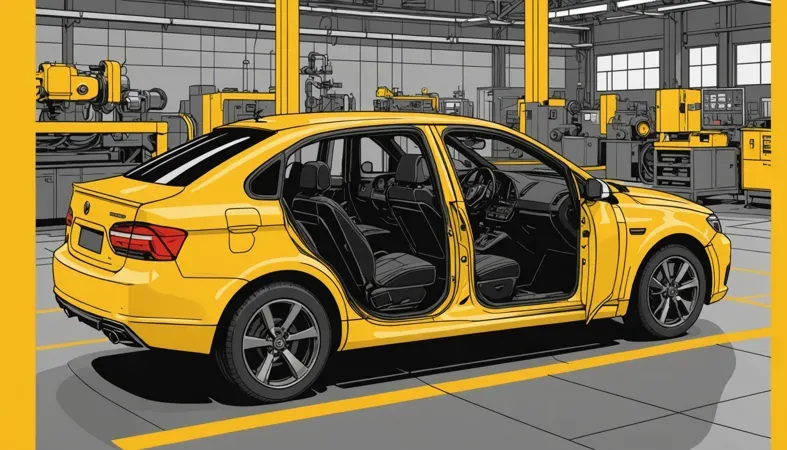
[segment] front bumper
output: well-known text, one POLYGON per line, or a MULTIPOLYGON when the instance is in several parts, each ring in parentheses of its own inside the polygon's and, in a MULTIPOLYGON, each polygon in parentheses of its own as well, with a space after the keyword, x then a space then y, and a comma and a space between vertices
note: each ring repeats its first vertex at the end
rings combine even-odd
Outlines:
POLYGON ((82 322, 103 332, 112 340, 112 331, 118 338, 118 343, 141 347, 158 348, 206 354, 210 352, 217 322, 228 299, 243 283, 234 283, 225 279, 197 278, 183 278, 175 264, 160 264, 143 261, 128 261, 123 269, 115 273, 91 266, 77 259, 70 254, 66 244, 55 251, 53 262, 54 292, 59 305, 69 314, 76 317, 82 322))
POLYGON ((711 266, 712 277, 711 284, 711 294, 708 303, 714 303, 722 299, 728 293, 728 288, 727 284, 731 267, 731 241, 722 233, 717 233, 706 248, 706 250, 711 266))

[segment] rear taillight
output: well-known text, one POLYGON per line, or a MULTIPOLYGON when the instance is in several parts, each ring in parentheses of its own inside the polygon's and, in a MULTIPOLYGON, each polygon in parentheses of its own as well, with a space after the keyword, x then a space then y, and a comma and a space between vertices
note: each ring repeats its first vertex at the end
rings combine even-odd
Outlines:
POLYGON ((178 229, 137 222, 117 223, 111 227, 109 234, 110 242, 114 252, 120 255, 136 259, 163 261, 170 261, 175 260, 187 236, 185 231, 178 229))
POLYGON ((66 226, 69 227, 72 225, 73 221, 73 213, 72 208, 69 207, 67 211, 66 218, 65 217, 66 222, 66 226))

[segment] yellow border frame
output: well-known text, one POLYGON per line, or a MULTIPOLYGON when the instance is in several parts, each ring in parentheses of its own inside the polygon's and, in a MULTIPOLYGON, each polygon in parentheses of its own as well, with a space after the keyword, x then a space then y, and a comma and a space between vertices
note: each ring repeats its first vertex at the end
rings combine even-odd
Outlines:
MULTIPOLYGON (((771 343, 772 353, 771 365, 772 369, 771 433, 772 437, 771 449, 787 448, 787 431, 784 426, 787 422, 787 397, 785 391, 787 371, 787 305, 778 300, 779 294, 787 289, 787 281, 784 275, 787 265, 784 257, 787 252, 787 234, 775 233, 771 232, 772 292, 777 294, 772 309, 772 326, 773 330, 771 343)), ((772 58, 772 73, 777 75, 772 85, 772 96, 773 100, 772 119, 778 124, 786 120, 787 98, 785 87, 780 81, 779 74, 786 70, 785 58, 772 58)), ((771 12, 771 26, 773 55, 783 54, 780 50, 787 50, 787 31, 781 26, 786 24, 787 5, 784 0, 772 1, 771 12)), ((785 230, 787 225, 784 204, 782 200, 787 192, 787 183, 784 176, 775 175, 773 180, 772 203, 772 230, 785 230)), ((779 174, 781 169, 787 168, 787 156, 782 154, 780 150, 773 156, 775 173, 779 174)), ((777 147, 787 141, 784 129, 778 126, 774 130, 774 140, 777 147)))
POLYGON ((0 422, 5 432, 0 433, 0 448, 22 450, 35 448, 35 217, 35 200, 34 103, 28 100, 35 85, 35 2, 31 0, 4 2, 3 12, 6 17, 13 18, 0 28, 0 41, 8 43, 1 50, 4 63, 0 75, 0 84, 5 90, 0 107, 0 121, 3 125, 5 147, 2 155, 6 169, 3 174, 5 190, 3 197, 3 217, 0 221, 0 233, 7 238, 3 244, 4 320, 0 332, 0 342, 4 343, 9 370, 3 371, 0 390, 4 405, 0 410, 0 422))
MULTIPOLYGON (((3 203, 4 219, 0 223, 2 235, 23 237, 4 240, 4 248, 6 257, 3 266, 3 280, 15 280, 6 284, 5 324, 0 329, 0 339, 4 342, 8 361, 13 361, 14 370, 2 371, 2 397, 6 406, 0 409, 0 422, 5 430, 15 431, 0 435, 0 448, 35 449, 35 301, 28 301, 35 298, 35 249, 34 120, 34 104, 25 100, 25 93, 33 91, 34 79, 29 69, 35 67, 35 1, 6 2, 4 13, 15 19, 0 29, 0 40, 15 43, 2 48, 3 60, 8 62, 0 73, 0 84, 8 90, 0 107, 0 119, 9 131, 4 137, 7 147, 3 157, 11 169, 4 174, 7 185, 13 187, 13 193, 7 192, 3 203)), ((774 300, 772 316, 772 448, 787 448, 787 430, 781 426, 787 422, 787 399, 784 380, 787 375, 787 305, 774 300)), ((787 250, 787 235, 772 234, 772 274, 772 292, 785 292, 787 281, 782 275, 786 267, 784 254, 787 250)), ((787 9, 785 1, 774 1, 772 5, 772 39, 775 56, 787 46, 785 29, 781 28, 787 9)), ((785 177, 774 178, 772 221, 772 229, 785 229, 787 219, 781 200, 787 191, 785 177)), ((773 118, 776 123, 787 122, 787 95, 777 76, 777 82, 772 84, 773 118)), ((774 139, 777 146, 787 140, 781 127, 774 127, 774 139)), ((772 73, 783 73, 784 59, 774 58, 772 73)), ((773 161, 777 169, 783 167, 787 157, 777 151, 773 161)))

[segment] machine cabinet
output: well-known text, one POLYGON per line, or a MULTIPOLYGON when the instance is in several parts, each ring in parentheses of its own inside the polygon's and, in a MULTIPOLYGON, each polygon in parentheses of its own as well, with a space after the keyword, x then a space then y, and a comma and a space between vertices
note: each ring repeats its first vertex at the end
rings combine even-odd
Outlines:
POLYGON ((670 192, 697 201, 705 197, 728 194, 739 194, 739 149, 734 147, 680 148, 660 148, 656 146, 654 187, 665 192, 670 192))

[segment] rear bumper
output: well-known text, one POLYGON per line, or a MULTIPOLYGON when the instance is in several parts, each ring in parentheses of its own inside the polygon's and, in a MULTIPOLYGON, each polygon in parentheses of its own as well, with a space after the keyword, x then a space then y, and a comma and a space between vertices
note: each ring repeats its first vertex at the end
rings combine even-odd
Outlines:
POLYGON ((105 333, 111 338, 110 332, 114 332, 120 343, 133 346, 176 350, 206 354, 210 352, 216 325, 229 299, 245 283, 234 280, 206 278, 183 278, 175 263, 162 263, 130 260, 119 272, 109 272, 89 265, 71 256, 65 244, 55 251, 53 262, 54 290, 58 303, 67 313, 77 317, 80 321, 105 333))
POLYGON ((711 287, 711 295, 708 303, 714 303, 722 299, 727 294, 728 290, 727 282, 731 268, 731 242, 723 233, 717 233, 706 248, 707 253, 711 264, 712 274, 711 287))

